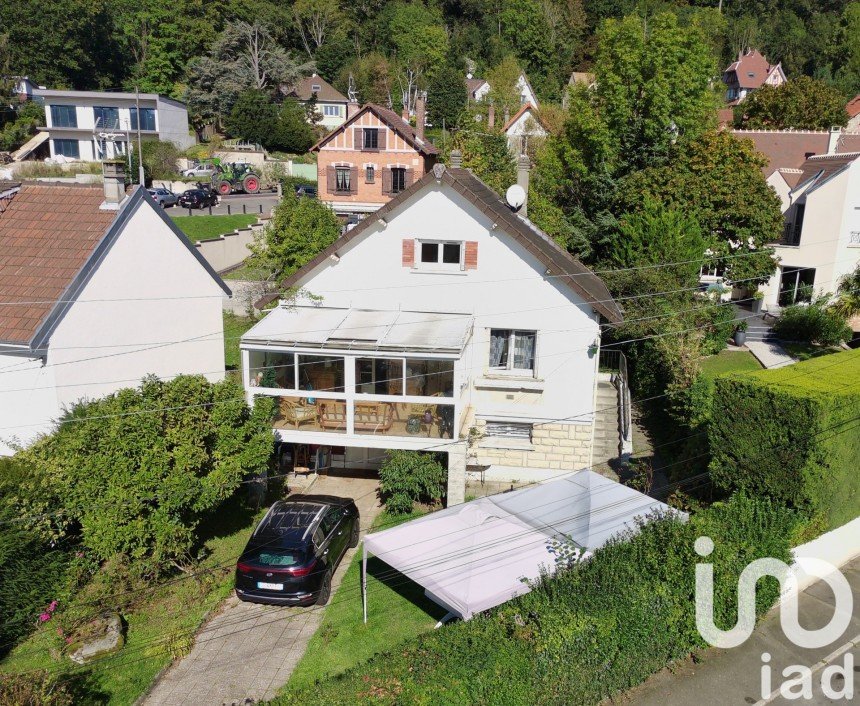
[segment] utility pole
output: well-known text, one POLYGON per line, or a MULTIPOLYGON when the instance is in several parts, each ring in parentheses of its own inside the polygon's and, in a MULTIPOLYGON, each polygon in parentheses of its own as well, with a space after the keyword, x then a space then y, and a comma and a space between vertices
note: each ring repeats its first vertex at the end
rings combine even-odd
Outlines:
POLYGON ((142 160, 141 137, 141 120, 139 96, 139 88, 135 86, 136 98, 137 135, 138 160, 139 172, 139 184, 144 187, 145 184, 144 168, 142 160))

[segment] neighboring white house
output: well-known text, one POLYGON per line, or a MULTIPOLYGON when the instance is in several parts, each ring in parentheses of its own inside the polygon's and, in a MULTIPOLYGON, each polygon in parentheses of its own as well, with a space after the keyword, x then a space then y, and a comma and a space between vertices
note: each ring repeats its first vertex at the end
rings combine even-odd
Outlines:
POLYGON ((386 449, 436 450, 448 454, 448 503, 463 501, 467 466, 489 479, 526 481, 591 465, 602 318, 617 323, 623 316, 602 281, 524 217, 524 207, 518 214, 469 171, 460 167, 456 150, 450 167, 438 164, 281 284, 320 298, 309 304, 278 303, 278 294, 263 298, 257 306, 277 305, 242 338, 243 376, 249 401, 256 395, 278 396, 279 413, 274 426, 281 441, 294 445, 296 458, 317 444, 318 460, 326 458, 326 449, 340 450, 349 466, 378 467, 386 449))
MULTIPOLYGON (((483 101, 488 95, 491 89, 491 85, 486 80, 478 78, 474 78, 471 74, 467 74, 466 81, 468 96, 469 100, 475 102, 483 101)), ((532 87, 525 73, 521 73, 517 80, 517 89, 520 94, 520 105, 529 104, 539 108, 539 103, 532 87)))
POLYGON ((120 169, 105 174, 105 187, 28 183, 0 188, 0 455, 7 455, 51 428, 63 409, 82 399, 95 399, 125 387, 134 387, 149 373, 166 379, 184 373, 203 373, 213 382, 224 376, 222 298, 231 292, 192 245, 140 186, 127 197, 120 169))
POLYGON ((728 66, 723 73, 722 79, 726 86, 726 101, 731 105, 736 105, 742 102, 748 94, 766 85, 776 87, 785 83, 787 79, 780 63, 772 66, 759 51, 752 49, 739 52, 737 60, 728 66))
POLYGON ((842 277, 854 270, 860 262, 860 152, 810 156, 793 175, 792 185, 783 199, 783 212, 785 216, 785 229, 783 239, 774 246, 779 262, 778 271, 764 287, 764 304, 769 308, 787 305, 836 290, 842 277))
POLYGON ((55 90, 33 89, 33 97, 44 102, 47 125, 38 129, 50 135, 50 156, 85 161, 97 161, 127 154, 129 141, 135 144, 138 128, 138 101, 140 108, 140 131, 142 139, 157 139, 171 142, 182 151, 195 144, 197 139, 189 132, 188 113, 184 103, 156 94, 145 94, 55 90))
POLYGON ((300 103, 307 104, 315 94, 317 99, 317 111, 322 120, 318 124, 330 131, 342 125, 348 119, 349 99, 315 73, 311 76, 303 79, 286 95, 296 98, 300 103))
POLYGON ((525 154, 530 140, 546 138, 548 132, 541 120, 538 111, 531 103, 525 103, 515 115, 510 118, 503 128, 503 132, 507 138, 509 149, 515 154, 525 154))

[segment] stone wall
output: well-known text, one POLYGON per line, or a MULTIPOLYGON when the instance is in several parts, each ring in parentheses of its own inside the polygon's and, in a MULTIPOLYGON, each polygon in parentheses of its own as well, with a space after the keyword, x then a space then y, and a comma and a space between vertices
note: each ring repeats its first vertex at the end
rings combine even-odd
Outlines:
MULTIPOLYGON (((551 477, 566 471, 580 470, 589 467, 591 463, 593 428, 591 424, 548 423, 535 425, 531 441, 516 439, 482 437, 472 448, 469 461, 471 466, 496 466, 509 467, 508 471, 502 470, 484 475, 487 480, 538 480, 544 476, 551 477), (517 477, 504 477, 513 474, 517 477), (538 471, 550 471, 543 474, 538 471), (515 475, 514 468, 519 474, 515 475)), ((486 424, 483 420, 477 420, 475 424, 480 434, 486 424)))
POLYGON ((257 223, 247 228, 238 229, 214 239, 199 241, 195 245, 200 253, 212 267, 215 271, 220 273, 240 265, 250 254, 249 248, 253 241, 255 234, 265 227, 268 222, 269 218, 260 218, 257 223))

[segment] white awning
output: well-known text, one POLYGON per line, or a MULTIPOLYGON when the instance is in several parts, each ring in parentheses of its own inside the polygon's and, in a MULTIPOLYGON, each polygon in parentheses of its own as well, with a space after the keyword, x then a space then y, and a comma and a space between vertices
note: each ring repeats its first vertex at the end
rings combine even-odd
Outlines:
POLYGON ((552 572, 555 568, 555 549, 559 540, 571 540, 587 555, 627 530, 637 531, 637 520, 669 513, 686 516, 635 490, 590 471, 582 471, 545 483, 464 503, 365 537, 363 586, 366 618, 366 557, 371 553, 424 587, 428 597, 463 620, 531 590, 524 580, 536 581, 543 569, 552 572))
POLYGON ((242 337, 242 342, 342 349, 364 349, 408 352, 417 350, 461 353, 470 335, 473 319, 471 314, 353 309, 309 306, 282 307, 271 311, 242 337))

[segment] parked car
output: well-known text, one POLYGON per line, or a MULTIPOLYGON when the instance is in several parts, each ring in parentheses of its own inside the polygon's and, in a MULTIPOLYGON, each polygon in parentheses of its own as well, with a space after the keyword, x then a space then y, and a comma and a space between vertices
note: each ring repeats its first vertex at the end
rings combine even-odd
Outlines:
POLYGON ((214 206, 218 205, 218 196, 214 191, 196 188, 187 190, 178 197, 178 205, 184 208, 195 208, 202 209, 208 206, 214 206))
POLYGON ((199 164, 187 169, 182 172, 182 175, 186 177, 201 177, 210 179, 216 170, 214 166, 210 164, 199 164))
POLYGON ((149 194, 152 196, 153 200, 163 207, 175 206, 180 198, 176 194, 169 190, 164 188, 155 188, 153 189, 148 189, 149 194))
POLYGON ((273 505, 255 529, 236 566, 235 589, 237 597, 244 601, 281 605, 325 605, 330 599, 332 576, 347 549, 358 545, 359 538, 360 516, 353 499, 324 495, 294 495, 273 505))
POLYGON ((317 189, 315 186, 305 185, 297 185, 295 189, 295 194, 300 197, 317 198, 317 189))

